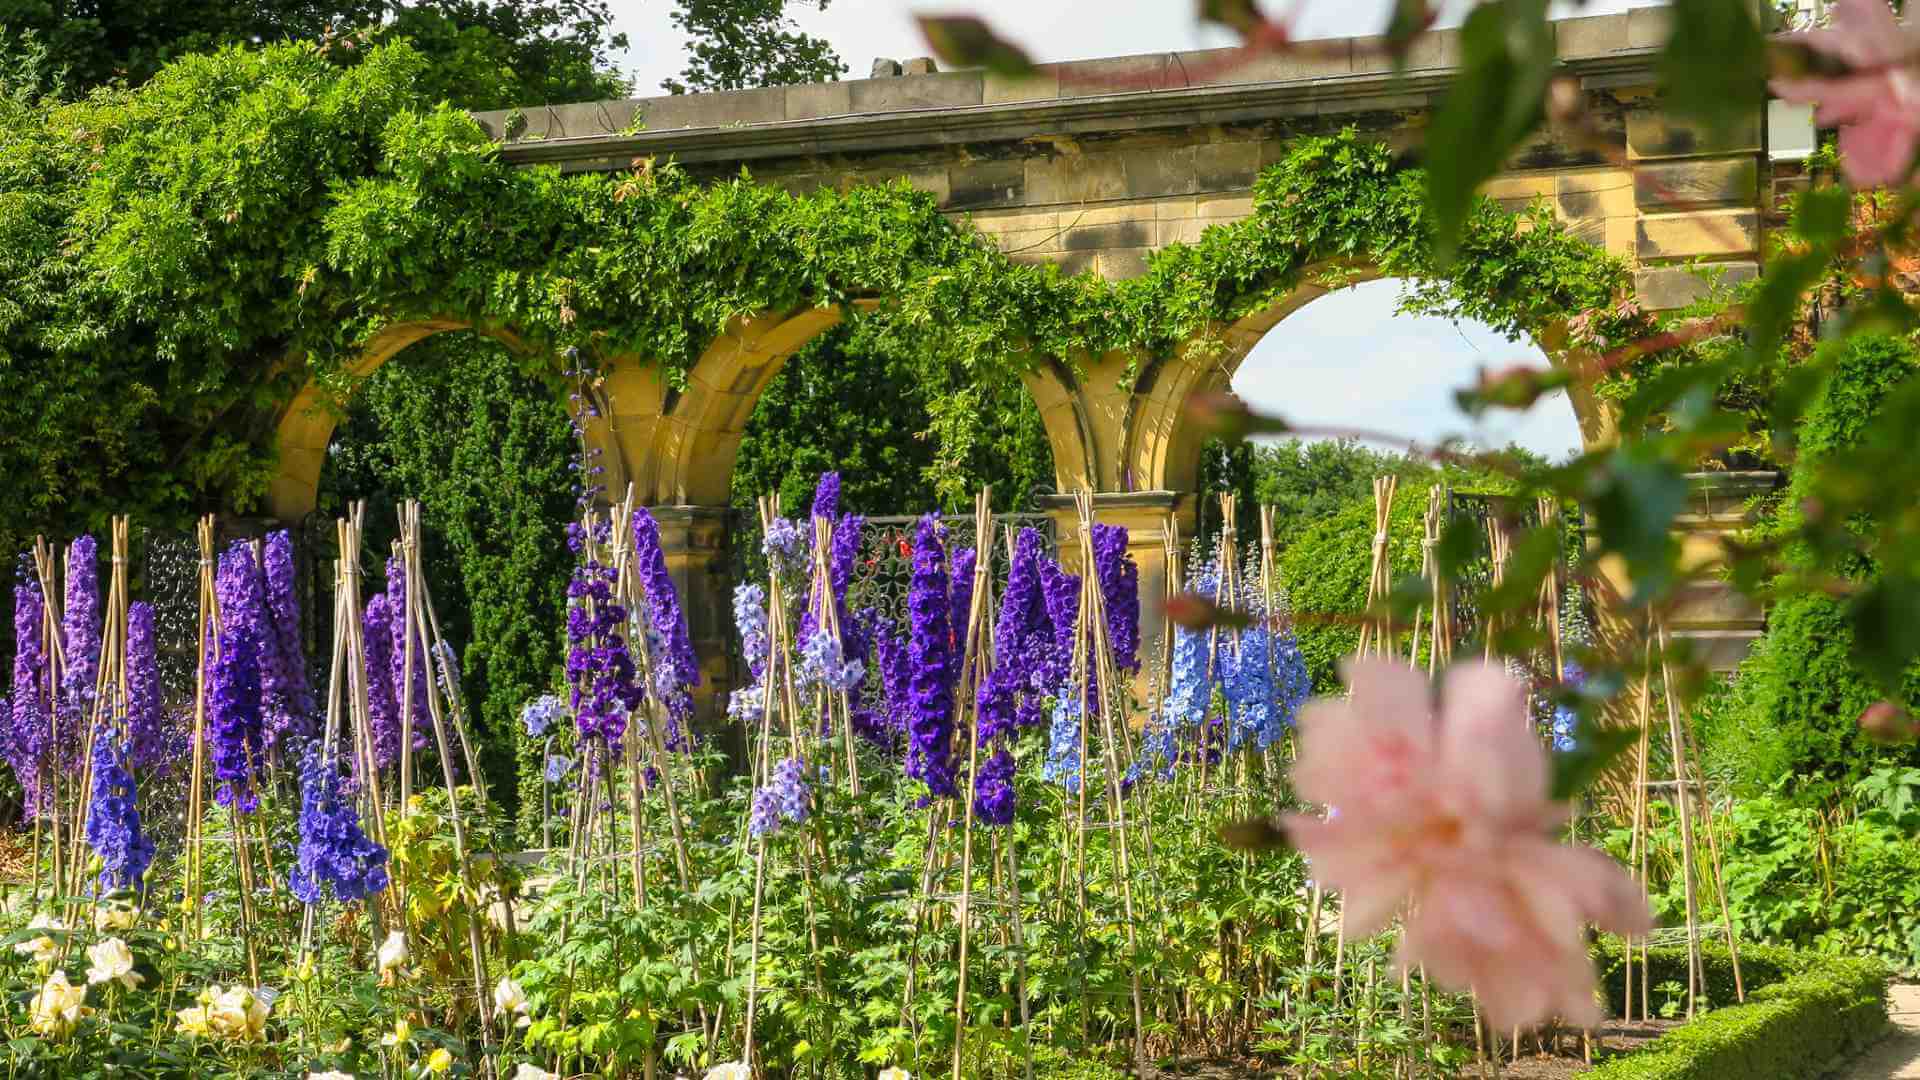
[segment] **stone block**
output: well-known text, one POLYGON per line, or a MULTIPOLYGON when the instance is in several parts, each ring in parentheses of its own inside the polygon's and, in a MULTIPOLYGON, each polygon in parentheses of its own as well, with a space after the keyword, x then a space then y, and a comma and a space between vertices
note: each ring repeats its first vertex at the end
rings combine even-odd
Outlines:
POLYGON ((1628 43, 1631 48, 1656 48, 1664 46, 1671 32, 1671 13, 1664 7, 1634 7, 1625 14, 1628 20, 1628 43))
POLYGON ((791 86, 786 88, 786 119, 795 120, 844 115, 852 112, 850 82, 826 82, 791 86))
POLYGON ((1155 244, 1162 247, 1172 244, 1194 244, 1200 240, 1206 228, 1218 223, 1196 218, 1181 220, 1168 220, 1155 222, 1155 244))
POLYGON ((1588 57, 1623 51, 1630 47, 1630 28, 1628 14, 1613 14, 1556 20, 1553 24, 1556 40, 1556 52, 1561 59, 1570 59, 1588 57))
POLYGON ((1757 212, 1751 209, 1736 209, 1642 216, 1639 220, 1637 254, 1642 259, 1665 259, 1749 254, 1759 249, 1759 221, 1757 212))
POLYGON ((959 210, 1016 205, 1024 201, 1026 192, 1025 163, 1016 159, 995 161, 979 161, 952 165, 947 172, 949 191, 944 205, 950 209, 959 210))
POLYGON ((1246 196, 1221 195, 1212 197, 1202 196, 1196 201, 1196 215, 1216 223, 1226 220, 1237 220, 1251 216, 1254 209, 1254 200, 1250 195, 1246 196))
POLYGON ((1150 247, 1154 238, 1154 223, 1150 221, 1129 221, 1092 225, 1083 225, 1066 228, 1061 239, 1061 247, 1068 251, 1094 251, 1115 248, 1150 247))
POLYGON ((1615 169, 1595 172, 1564 175, 1556 178, 1554 197, 1557 214, 1564 219, 1593 219, 1632 215, 1636 209, 1632 179, 1624 172, 1615 169))
POLYGON ((876 58, 872 63, 870 69, 870 78, 878 78, 897 77, 902 74, 902 66, 898 61, 888 58, 876 58))
POLYGON ((1626 115, 1626 141, 1630 156, 1637 158, 1655 158, 1718 155, 1761 151, 1764 110, 1757 104, 1736 119, 1729 131, 1715 132, 1690 120, 1668 116, 1656 110, 1632 110, 1626 115))
POLYGON ((1057 216, 1063 225, 1077 226, 1100 225, 1133 222, 1152 222, 1158 219, 1153 200, 1130 200, 1122 202, 1079 208, 1062 209, 1057 216))
POLYGON ((1722 159, 1701 159, 1640 163, 1633 171, 1635 198, 1641 209, 1652 209, 1709 204, 1756 204, 1759 192, 1758 158, 1750 155, 1722 159))
POLYGON ((1593 217, 1570 220, 1565 226, 1567 232, 1572 236, 1596 247, 1604 247, 1606 240, 1606 227, 1608 219, 1593 217))
POLYGON ((1064 275, 1071 276, 1094 270, 1096 266, 1098 252, 1091 250, 1064 251, 1057 255, 1045 255, 1023 256, 1015 261, 1038 262, 1052 262, 1059 267, 1064 275))
POLYGON ((780 121, 786 119, 785 87, 693 94, 649 98, 638 102, 638 118, 647 130, 670 130, 686 128, 711 128, 780 121))
POLYGON ((934 58, 925 56, 908 59, 901 64, 901 75, 908 77, 929 75, 938 73, 939 69, 934 58))
POLYGON ((1059 96, 1060 86, 1058 72, 1051 68, 1045 68, 1028 77, 1010 77, 989 72, 985 75, 983 85, 983 104, 990 104, 1054 99, 1059 96))
POLYGON ((1143 275, 1147 271, 1150 248, 1105 249, 1099 253, 1097 263, 1098 271, 1102 277, 1110 281, 1125 280, 1143 275))
POLYGON ((1638 234, 1638 220, 1636 215, 1622 215, 1606 218, 1605 235, 1605 250, 1624 259, 1631 260, 1636 257, 1638 234))
MULTIPOLYGON (((910 171, 904 174, 904 179, 915 188, 933 195, 938 205, 945 207, 950 203, 951 190, 949 170, 940 168, 933 168, 910 171)), ((861 183, 873 183, 873 178, 861 177, 861 183)))
POLYGON ((1262 143, 1253 141, 1203 143, 1193 148, 1193 172, 1197 191, 1243 191, 1252 187, 1262 165, 1265 151, 1262 143))
POLYGON ((1125 198, 1126 181, 1121 155, 1068 153, 1027 159, 1024 165, 1026 198, 1029 204, 1038 205, 1077 203, 1125 198))
MULTIPOLYGON (((1459 60, 1459 37, 1456 29, 1430 31, 1417 37, 1409 48, 1405 64, 1406 71, 1458 66, 1459 60)), ((1393 70, 1393 60, 1386 52, 1386 38, 1377 35, 1352 38, 1351 70, 1355 73, 1375 73, 1393 70)))
POLYGON ((852 111, 856 113, 886 112, 930 108, 946 108, 982 104, 983 73, 972 71, 905 77, 862 80, 849 83, 852 111))
POLYGON ((1641 304, 1649 310, 1669 310, 1686 306, 1708 294, 1708 282, 1701 277, 1718 275, 1728 284, 1755 278, 1758 274, 1758 265, 1752 262, 1733 262, 1713 265, 1696 270, 1682 267, 1657 267, 1641 269, 1635 273, 1635 293, 1641 304))
POLYGON ((1181 220, 1196 217, 1198 199, 1190 197, 1172 197, 1153 200, 1154 218, 1159 221, 1181 220))
POLYGON ((1176 62, 1172 54, 1161 53, 1080 61, 1057 65, 1054 70, 1060 98, 1096 96, 1190 86, 1192 81, 1176 62))
POLYGON ((1121 152, 1120 159, 1128 196, 1138 198, 1191 194, 1196 191, 1195 179, 1194 150, 1191 146, 1171 149, 1144 149, 1121 152))
POLYGON ((1353 72, 1352 43, 1344 38, 1304 41, 1298 50, 1247 54, 1238 47, 1178 52, 1175 70, 1184 72, 1195 84, 1220 85, 1297 81, 1347 75, 1353 72))

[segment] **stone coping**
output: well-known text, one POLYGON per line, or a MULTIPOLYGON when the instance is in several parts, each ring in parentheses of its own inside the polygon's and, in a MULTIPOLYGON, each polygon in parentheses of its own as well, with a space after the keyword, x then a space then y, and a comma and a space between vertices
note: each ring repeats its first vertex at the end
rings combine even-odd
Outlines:
MULTIPOLYGON (((1228 67, 1232 49, 1173 52, 1045 65, 1034 78, 1011 79, 977 70, 883 77, 840 82, 491 111, 474 114, 487 131, 505 142, 504 159, 516 163, 574 163, 606 168, 600 157, 624 166, 632 157, 670 152, 682 161, 727 160, 1029 138, 1038 130, 1061 135, 1264 119, 1290 114, 1330 115, 1423 106, 1453 79, 1458 57, 1458 30, 1440 30, 1422 37, 1403 72, 1394 73, 1385 57, 1354 46, 1378 41, 1377 37, 1315 41, 1312 54, 1261 55, 1228 67), (1144 87, 1114 92, 1114 84, 1144 87)), ((1646 82, 1668 19, 1664 8, 1643 8, 1617 14, 1558 20, 1554 25, 1559 56, 1568 72, 1596 86, 1646 82)))

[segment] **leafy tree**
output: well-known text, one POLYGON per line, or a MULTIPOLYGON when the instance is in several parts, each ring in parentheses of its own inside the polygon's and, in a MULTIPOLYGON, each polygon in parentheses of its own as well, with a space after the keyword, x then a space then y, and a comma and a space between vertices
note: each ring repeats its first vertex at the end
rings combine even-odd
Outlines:
MULTIPOLYGON (((802 33, 786 12, 787 0, 677 0, 672 20, 690 39, 691 60, 678 79, 665 79, 661 85, 673 94, 831 81, 848 70, 828 41, 802 33)), ((818 8, 825 9, 829 0, 819 0, 818 8)))
POLYGON ((1275 537, 1292 537, 1312 523, 1336 513, 1348 503, 1369 494, 1373 477, 1389 473, 1407 477, 1427 471, 1425 464, 1400 454, 1377 451, 1352 440, 1304 442, 1293 438, 1278 444, 1259 445, 1254 449, 1253 486, 1258 503, 1275 506, 1275 537))
POLYGON ((733 474, 733 502, 750 507, 755 496, 777 490, 786 509, 805 508, 819 472, 837 468, 843 475, 842 502, 847 508, 869 513, 916 513, 938 506, 960 510, 953 496, 990 483, 997 510, 1029 509, 1033 492, 1054 479, 1051 453, 1034 400, 1017 381, 1008 380, 971 387, 983 429, 968 452, 957 457, 964 477, 958 484, 947 474, 953 460, 926 436, 932 382, 920 376, 907 357, 888 350, 857 326, 842 326, 828 332, 792 358, 763 394, 751 418, 733 474))
POLYGON ((33 91, 78 93, 111 83, 141 84, 172 60, 229 46, 293 40, 326 41, 328 58, 343 65, 357 63, 371 45, 407 37, 430 60, 423 88, 429 100, 447 100, 463 108, 480 109, 616 97, 626 88, 611 68, 610 52, 626 47, 625 35, 610 33, 613 17, 607 0, 209 0, 191 3, 114 3, 109 0, 0 0, 0 26, 12 32, 0 38, 0 73, 23 66, 18 59, 42 48, 46 61, 33 72, 33 91))

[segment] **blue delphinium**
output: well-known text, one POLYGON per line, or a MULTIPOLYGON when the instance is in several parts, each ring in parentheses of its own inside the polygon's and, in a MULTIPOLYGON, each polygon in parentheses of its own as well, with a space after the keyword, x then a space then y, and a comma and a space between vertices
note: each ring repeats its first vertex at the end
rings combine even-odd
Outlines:
POLYGON ((768 783, 754 792, 749 824, 752 835, 762 836, 778 830, 785 823, 802 823, 807 818, 810 792, 804 763, 796 758, 787 758, 775 764, 768 783))
POLYGON ((96 729, 93 746, 93 778, 84 838, 103 864, 97 881, 102 890, 143 889, 143 876, 154 857, 154 845, 142 832, 135 781, 127 766, 125 752, 115 734, 103 725, 96 729))
POLYGON ((1003 827, 1012 824, 1016 806, 1014 786, 1015 761, 1007 749, 1003 746, 989 756, 981 765, 976 778, 974 807, 977 820, 988 826, 1003 827))
POLYGON ((135 601, 128 608, 126 671, 126 717, 130 760, 133 767, 150 768, 162 762, 167 750, 163 722, 164 712, 158 660, 153 607, 145 601, 135 601))
MULTIPOLYGON (((1578 746, 1575 736, 1578 724, 1578 713, 1566 703, 1557 703, 1554 708, 1549 726, 1552 748, 1557 752, 1570 752, 1578 746)), ((1584 670, 1576 663, 1568 662, 1565 666, 1564 682, 1567 687, 1577 689, 1585 683, 1584 670)))
POLYGON ((1081 703, 1073 693, 1063 693, 1055 701, 1049 733, 1048 753, 1042 767, 1042 778, 1065 787, 1071 793, 1078 793, 1081 777, 1080 746, 1080 724, 1083 711, 1081 703))
POLYGON ((660 643, 649 651, 654 670, 654 693, 666 710, 666 744, 669 749, 686 749, 686 726, 692 715, 692 690, 703 681, 691 640, 685 614, 670 574, 660 540, 658 524, 646 508, 634 510, 631 520, 635 562, 652 632, 648 640, 660 643))
POLYGON ((919 520, 914 539, 909 595, 908 677, 910 706, 905 720, 909 741, 906 774, 925 783, 933 797, 951 796, 956 793, 951 746, 954 723, 954 684, 959 661, 953 645, 948 569, 938 516, 930 513, 919 520))
POLYGON ((288 889, 301 903, 310 905, 322 902, 329 887, 335 899, 344 902, 358 901, 385 889, 389 880, 387 850, 367 837, 359 824, 358 815, 338 769, 327 761, 317 742, 308 746, 301 768, 301 805, 296 863, 289 871, 288 889))
POLYGON ((751 583, 741 583, 735 587, 732 600, 735 623, 742 640, 743 652, 753 678, 758 681, 763 675, 767 664, 769 644, 766 609, 767 595, 764 587, 751 583))
POLYGON ((543 774, 547 783, 552 784, 557 783, 572 771, 573 761, 565 755, 557 754, 548 755, 545 761, 543 774))
POLYGON ((264 602, 262 577, 249 545, 238 541, 220 556, 216 576, 216 591, 221 618, 218 659, 211 664, 208 713, 208 741, 215 780, 219 781, 215 802, 250 814, 259 803, 253 785, 256 770, 265 767, 265 749, 261 662, 264 602))
POLYGON ((798 523, 789 518, 775 517, 765 531, 763 538, 763 552, 785 569, 796 569, 804 564, 809 543, 798 523))
POLYGON ((863 679, 864 665, 858 660, 848 660, 843 657, 841 642, 825 627, 816 630, 802 645, 798 676, 799 683, 804 689, 817 685, 834 692, 851 692, 856 690, 863 679))
POLYGON ((530 738, 542 738, 553 724, 563 715, 564 706, 560 698, 556 695, 550 693, 541 695, 528 702, 523 709, 521 718, 526 735, 530 738))

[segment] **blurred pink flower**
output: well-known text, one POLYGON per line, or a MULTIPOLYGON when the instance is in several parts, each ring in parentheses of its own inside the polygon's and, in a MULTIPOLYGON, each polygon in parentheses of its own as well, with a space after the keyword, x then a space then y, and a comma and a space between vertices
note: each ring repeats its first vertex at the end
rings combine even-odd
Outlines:
POLYGON ((1844 64, 1849 74, 1773 79, 1772 91, 1787 102, 1817 105, 1816 120, 1821 127, 1838 127, 1842 167, 1853 184, 1861 188, 1902 184, 1912 176, 1916 149, 1920 149, 1920 78, 1914 64, 1920 41, 1898 22, 1885 0, 1835 0, 1830 28, 1791 35, 1787 38, 1844 64))
POLYGON ((1400 914, 1405 921, 1398 960, 1450 988, 1474 990, 1495 1028, 1530 1025, 1555 1017, 1586 1027, 1601 1018, 1583 928, 1588 921, 1618 933, 1641 933, 1652 925, 1645 896, 1620 867, 1598 851, 1559 844, 1554 835, 1567 816, 1567 807, 1550 799, 1548 758, 1532 728, 1525 686, 1490 664, 1463 664, 1448 672, 1437 718, 1426 677, 1411 666, 1367 658, 1346 665, 1350 698, 1316 700, 1301 712, 1299 759, 1292 772, 1296 791, 1308 802, 1339 806, 1339 816, 1289 815, 1285 823, 1292 840, 1311 858, 1313 877, 1340 892, 1347 935, 1376 934, 1400 914))

